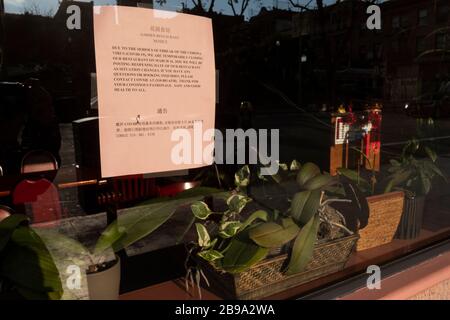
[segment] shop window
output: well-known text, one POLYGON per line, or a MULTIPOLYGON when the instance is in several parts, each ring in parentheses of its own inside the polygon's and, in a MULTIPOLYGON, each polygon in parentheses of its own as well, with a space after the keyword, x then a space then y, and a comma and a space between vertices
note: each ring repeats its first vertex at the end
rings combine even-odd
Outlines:
POLYGON ((427 47, 426 38, 424 37, 417 37, 416 42, 416 50, 417 54, 420 54, 426 51, 427 47))
MULTIPOLYGON (((161 25, 145 25, 145 19, 124 19, 117 28, 130 22, 132 28, 122 29, 115 46, 103 56, 94 45, 92 5, 105 4, 104 0, 90 2, 71 1, 81 7, 81 30, 74 32, 66 29, 67 1, 42 1, 41 8, 25 15, 6 2, 6 13, 0 12, 1 66, 0 97, 0 222, 12 212, 28 214, 32 225, 57 220, 49 229, 64 232, 88 246, 95 245, 95 238, 117 214, 146 239, 125 249, 130 256, 146 253, 134 261, 158 261, 157 272, 143 271, 132 275, 122 272, 123 283, 137 289, 140 280, 165 270, 164 280, 178 278, 183 267, 206 265, 218 258, 217 266, 229 267, 227 272, 241 274, 241 266, 222 263, 224 253, 242 252, 239 246, 228 251, 231 239, 252 224, 274 230, 274 237, 262 230, 246 234, 245 247, 250 248, 248 264, 264 259, 290 258, 295 239, 302 240, 305 230, 310 250, 318 253, 308 268, 308 260, 301 261, 307 276, 300 285, 289 283, 289 290, 295 297, 366 271, 368 266, 389 263, 450 237, 450 202, 448 145, 450 140, 450 62, 444 53, 418 63, 417 56, 432 48, 450 50, 449 32, 426 36, 416 33, 416 25, 431 25, 434 14, 431 8, 418 10, 407 1, 398 1, 397 12, 386 12, 388 28, 373 33, 355 21, 352 30, 346 28, 353 9, 344 1, 332 2, 340 9, 320 20, 314 7, 302 13, 282 9, 248 10, 243 16, 235 15, 224 0, 216 3, 212 14, 188 6, 200 1, 170 0, 190 18, 199 13, 210 18, 215 32, 197 30, 201 37, 185 38, 174 21, 182 15, 162 15, 161 25), (113 139, 103 146, 111 147, 118 168, 134 169, 141 160, 153 165, 159 156, 172 148, 170 139, 147 140, 155 132, 179 129, 194 133, 192 148, 203 147, 203 134, 196 135, 197 114, 188 105, 195 99, 202 99, 211 111, 211 124, 219 133, 244 127, 261 131, 279 130, 279 141, 271 137, 268 153, 279 147, 279 172, 274 176, 261 176, 264 164, 240 163, 210 165, 174 171, 135 172, 128 176, 101 176, 100 132, 115 133, 118 140, 127 138, 126 152, 117 152, 119 143, 113 139), (123 114, 101 116, 106 104, 101 97, 110 83, 120 89, 120 99, 112 100, 123 114), (143 232, 153 210, 169 219, 152 234, 143 232), (292 30, 294 14, 300 16, 304 33, 301 38, 292 30), (146 156, 137 158, 129 147, 136 142, 146 156), (214 47, 205 52, 204 35, 214 37, 214 47), (124 118, 103 129, 99 119, 124 118), (23 160, 28 152, 42 150, 28 162, 23 160), (166 259, 152 259, 153 252, 163 252, 166 259), (110 67, 111 72, 100 74, 101 65, 110 67), (202 247, 189 251, 199 240, 204 241, 202 247), (26 172, 27 163, 40 172, 26 172), (152 94, 151 99, 140 100, 143 93, 152 94), (196 260, 186 263, 188 251, 196 260), (43 16, 50 8, 55 15, 43 16), (204 65, 211 66, 203 76, 204 65), (128 45, 135 43, 139 50, 128 45)), ((285 261, 268 273, 277 275, 267 279, 258 275, 259 267, 250 272, 259 278, 244 284, 252 288, 281 289, 276 279, 288 279, 278 271, 285 261)), ((250 162, 246 153, 256 154, 250 148, 243 150, 239 146, 263 139, 236 135, 232 145, 223 138, 226 149, 244 151, 244 162, 250 162)), ((449 21, 449 3, 441 1, 437 13, 438 22, 449 21)), ((135 7, 142 2, 167 10, 162 1, 124 1, 118 3, 135 7)), ((110 229, 113 240, 120 242, 132 235, 117 229, 110 229)), ((161 283, 162 279, 150 279, 142 284, 161 283)), ((103 39, 113 39, 114 33, 103 33, 103 39)), ((265 5, 273 5, 273 0, 260 1, 265 5)), ((131 12, 148 9, 127 9, 131 12)))
POLYGON ((392 28, 395 29, 399 29, 400 27, 400 18, 399 16, 395 16, 394 18, 393 16, 392 23, 392 28))
POLYGON ((419 14, 418 21, 419 26, 424 26, 428 25, 428 10, 426 9, 421 9, 423 10, 419 10, 419 14))
POLYGON ((410 20, 408 16, 402 16, 400 20, 400 24, 402 28, 408 28, 410 25, 410 20))
POLYGON ((448 46, 447 42, 449 39, 448 35, 444 33, 441 33, 436 35, 436 49, 443 50, 445 50, 448 46))
POLYGON ((437 6, 437 15, 436 19, 439 24, 448 22, 449 21, 450 9, 450 5, 442 3, 437 6))

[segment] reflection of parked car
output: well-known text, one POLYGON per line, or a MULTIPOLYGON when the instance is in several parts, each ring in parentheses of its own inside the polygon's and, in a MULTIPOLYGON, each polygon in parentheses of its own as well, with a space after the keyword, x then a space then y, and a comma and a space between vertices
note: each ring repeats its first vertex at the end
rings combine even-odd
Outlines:
POLYGON ((438 91, 434 93, 430 94, 426 94, 419 97, 410 103, 405 105, 405 110, 407 114, 414 117, 423 118, 434 117, 432 118, 450 117, 450 81, 448 82, 443 82, 438 91))

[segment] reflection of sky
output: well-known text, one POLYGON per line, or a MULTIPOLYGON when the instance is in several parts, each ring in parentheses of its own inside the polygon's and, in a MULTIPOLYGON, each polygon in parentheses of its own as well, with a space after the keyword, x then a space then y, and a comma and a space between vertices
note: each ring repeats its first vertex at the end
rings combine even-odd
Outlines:
MULTIPOLYGON (((55 13, 58 7, 58 0, 5 0, 5 11, 12 13, 23 13, 25 9, 35 5, 38 7, 40 12, 44 13, 51 12, 55 13)), ((288 0, 250 0, 251 3, 246 11, 246 15, 256 15, 262 6, 269 8, 276 6, 281 9, 288 9, 290 6, 288 0)), ((167 3, 163 7, 163 9, 174 11, 181 8, 183 2, 184 2, 191 6, 192 1, 186 0, 167 0, 167 3)), ((225 14, 231 14, 231 10, 227 3, 229 1, 223 0, 216 0, 215 7, 214 6, 216 12, 221 12, 225 14)), ((116 4, 116 0, 94 0, 94 5, 116 4)), ((211 0, 203 0, 206 8, 211 0)), ((306 3, 310 0, 297 0, 300 3, 306 3)), ((332 2, 332 0, 325 0, 326 4, 332 2)), ((79 1, 90 2, 90 0, 77 0, 79 1)), ((239 7, 241 0, 236 7, 237 9, 239 7)), ((160 8, 157 4, 154 8, 160 8)))

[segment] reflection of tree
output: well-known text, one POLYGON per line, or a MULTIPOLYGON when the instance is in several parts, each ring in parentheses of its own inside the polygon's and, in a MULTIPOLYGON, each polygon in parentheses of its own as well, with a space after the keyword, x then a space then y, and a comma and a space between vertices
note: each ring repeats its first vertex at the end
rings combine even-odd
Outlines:
MULTIPOLYGON (((244 16, 250 2, 250 0, 228 0, 228 4, 230 7, 232 11, 235 16, 244 16)), ((257 0, 256 0, 255 2, 262 2, 257 0)))
MULTIPOLYGON (((194 11, 201 13, 210 13, 214 12, 214 7, 217 1, 213 0, 193 0, 189 1, 181 1, 182 7, 185 8, 190 8, 194 11)), ((250 0, 227 0, 227 3, 231 10, 234 16, 238 16, 243 17, 246 13, 249 6, 252 1, 250 0)), ((167 3, 167 0, 155 0, 156 3, 163 6, 167 3)), ((261 0, 254 0, 253 2, 257 3, 261 3, 261 0)))
MULTIPOLYGON (((317 21, 319 33, 322 43, 325 60, 326 75, 327 83, 327 100, 330 105, 336 105, 336 75, 337 63, 336 58, 340 57, 331 51, 331 39, 328 34, 327 29, 329 22, 328 17, 325 12, 325 7, 345 2, 342 0, 336 0, 332 3, 325 5, 323 0, 288 0, 291 6, 298 9, 302 12, 306 11, 315 13, 317 21)), ((349 0, 352 4, 350 22, 345 34, 343 35, 344 41, 342 41, 336 51, 341 53, 345 46, 349 44, 352 35, 359 27, 357 24, 357 13, 355 9, 355 3, 360 2, 369 4, 380 4, 384 0, 349 0)), ((300 51, 302 46, 302 37, 300 34, 300 51)), ((349 56, 351 59, 351 54, 349 56)))
POLYGON ((23 13, 25 14, 36 15, 40 16, 51 17, 53 14, 53 9, 44 10, 36 1, 31 1, 27 3, 26 3, 23 8, 23 13))
MULTIPOLYGON (((192 5, 192 9, 198 12, 205 13, 209 13, 213 12, 215 3, 215 0, 191 0, 190 5, 192 5), (208 4, 209 1, 209 6, 208 4)), ((162 6, 166 4, 168 0, 156 0, 156 3, 162 6)), ((184 1, 182 1, 182 7, 184 8, 188 7, 188 4, 184 1)))

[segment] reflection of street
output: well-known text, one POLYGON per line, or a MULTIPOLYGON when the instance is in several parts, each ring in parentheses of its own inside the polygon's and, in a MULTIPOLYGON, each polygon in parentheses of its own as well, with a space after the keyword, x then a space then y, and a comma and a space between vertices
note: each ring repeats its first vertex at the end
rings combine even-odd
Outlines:
MULTIPOLYGON (((61 162, 61 167, 55 179, 55 183, 66 181, 77 181, 76 170, 75 152, 72 127, 72 124, 59 124, 62 141, 60 152, 61 162)), ((77 188, 69 188, 67 189, 60 189, 60 201, 62 208, 63 216, 67 217, 71 217, 85 214, 79 204, 77 188)))
MULTIPOLYGON (((293 158, 305 161, 321 161, 320 157, 327 152, 331 142, 331 128, 325 125, 330 122, 330 118, 327 114, 323 113, 279 112, 281 113, 270 112, 272 113, 261 113, 254 116, 254 123, 257 128, 276 128, 280 129, 280 152, 282 161, 287 161, 293 158)), ((382 156, 384 152, 389 153, 381 157, 386 160, 400 154, 401 146, 408 140, 417 136, 416 125, 417 119, 406 115, 400 112, 385 112, 383 115, 381 136, 382 146, 382 156)), ((450 153, 445 147, 450 144, 450 119, 435 119, 436 134, 434 138, 439 147, 440 154, 444 156, 450 153)))

